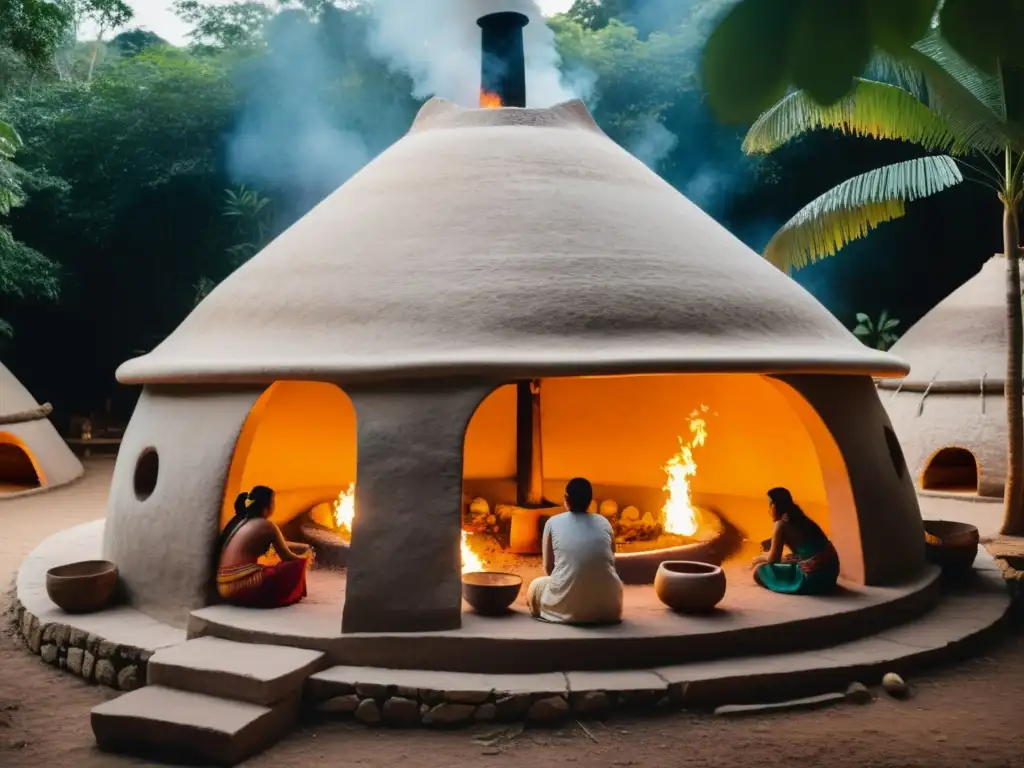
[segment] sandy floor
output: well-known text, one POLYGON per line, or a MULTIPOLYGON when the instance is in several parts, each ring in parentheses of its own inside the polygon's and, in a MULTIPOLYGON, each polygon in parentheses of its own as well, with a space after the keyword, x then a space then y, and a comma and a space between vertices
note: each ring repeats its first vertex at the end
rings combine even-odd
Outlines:
MULTIPOLYGON (((985 656, 912 682, 916 693, 910 701, 896 702, 879 693, 879 699, 866 707, 844 706, 818 712, 730 721, 689 714, 640 719, 615 718, 609 725, 588 724, 593 740, 575 725, 558 731, 529 730, 498 748, 474 740, 493 731, 490 727, 452 733, 371 731, 363 727, 332 723, 309 724, 277 747, 246 765, 291 768, 338 764, 389 767, 406 761, 416 768, 508 767, 553 768, 566 762, 596 766, 642 766, 646 768, 735 765, 744 768, 774 768, 785 763, 834 768, 904 768, 1024 767, 1024 730, 1020 726, 1020 707, 1024 699, 1024 634, 1019 630, 985 656)), ((88 714, 91 707, 115 693, 84 684, 41 663, 5 632, 0 635, 0 766, 74 766, 78 768, 148 764, 104 755, 94 749, 88 714)), ((10 503, 0 502, 0 583, 7 584, 22 556, 50 533, 93 518, 105 494, 111 463, 90 462, 86 479, 70 489, 10 503)))

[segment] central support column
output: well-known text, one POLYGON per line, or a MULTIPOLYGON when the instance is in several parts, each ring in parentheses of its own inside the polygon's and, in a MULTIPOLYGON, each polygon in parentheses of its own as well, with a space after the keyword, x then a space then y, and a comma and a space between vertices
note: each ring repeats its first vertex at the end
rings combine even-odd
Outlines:
POLYGON ((467 386, 415 384, 371 391, 346 388, 356 408, 358 443, 355 509, 342 624, 343 633, 437 631, 461 627, 461 520, 464 435, 471 416, 493 387, 477 384, 467 386))
POLYGON ((536 380, 517 383, 517 505, 521 507, 538 507, 544 505, 543 490, 541 415, 541 382, 536 380))

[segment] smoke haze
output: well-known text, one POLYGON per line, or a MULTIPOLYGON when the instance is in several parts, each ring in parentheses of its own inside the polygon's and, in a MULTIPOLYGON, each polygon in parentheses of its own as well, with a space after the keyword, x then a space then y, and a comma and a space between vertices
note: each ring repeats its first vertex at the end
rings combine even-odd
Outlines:
POLYGON ((412 78, 415 88, 413 95, 419 99, 438 96, 466 106, 477 106, 479 101, 481 58, 481 34, 476 22, 482 15, 502 11, 518 11, 531 20, 523 32, 526 66, 527 106, 546 107, 574 98, 586 98, 589 94, 585 76, 568 81, 562 74, 560 57, 555 47, 555 36, 534 0, 452 0, 424 2, 405 0, 373 0, 374 22, 369 46, 375 54, 412 78))

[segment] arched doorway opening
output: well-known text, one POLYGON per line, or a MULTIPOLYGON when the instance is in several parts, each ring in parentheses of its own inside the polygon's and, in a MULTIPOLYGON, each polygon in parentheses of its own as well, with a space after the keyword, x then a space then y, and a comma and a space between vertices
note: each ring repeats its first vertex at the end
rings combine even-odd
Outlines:
POLYGON ((302 381, 280 381, 270 386, 255 403, 241 429, 227 478, 219 527, 224 527, 234 514, 234 505, 237 495, 257 485, 265 485, 275 490, 275 510, 271 520, 283 527, 297 525, 315 506, 320 514, 331 512, 329 504, 316 505, 321 498, 342 496, 356 481, 356 416, 354 407, 346 392, 332 383, 302 381))
POLYGON ((42 487, 44 480, 42 473, 26 445, 18 438, 12 434, 5 432, 0 432, 0 495, 21 493, 42 487))
POLYGON ((956 446, 947 446, 938 451, 928 460, 921 477, 921 486, 923 490, 951 493, 974 494, 978 493, 979 469, 978 463, 972 452, 967 449, 956 446))
POLYGON ((491 566, 509 567, 501 550, 525 554, 513 539, 507 509, 523 504, 522 487, 539 475, 540 487, 532 494, 558 505, 566 482, 574 476, 588 477, 595 489, 596 510, 605 512, 623 541, 636 541, 636 521, 663 525, 670 463, 680 458, 682 447, 689 447, 693 465, 686 476, 694 507, 714 510, 754 546, 771 535, 772 527, 765 494, 771 487, 786 486, 798 502, 828 533, 832 516, 854 517, 852 494, 841 457, 820 417, 792 388, 777 379, 757 374, 677 374, 549 379, 540 381, 538 454, 532 472, 523 468, 522 389, 511 383, 496 390, 480 404, 468 426, 464 443, 463 522, 473 532, 473 546, 484 557, 498 558, 491 566), (704 439, 695 444, 694 416, 703 423, 704 439), (794 408, 794 398, 807 407, 794 408))

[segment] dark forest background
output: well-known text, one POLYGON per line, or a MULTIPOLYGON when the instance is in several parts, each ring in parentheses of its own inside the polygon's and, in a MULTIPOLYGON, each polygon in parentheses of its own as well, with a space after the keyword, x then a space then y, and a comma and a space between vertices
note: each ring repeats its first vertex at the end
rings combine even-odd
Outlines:
MULTIPOLYGON (((178 0, 177 11, 194 25, 193 45, 180 49, 141 29, 98 40, 78 40, 74 26, 91 20, 102 28, 126 21, 117 3, 67 0, 74 23, 53 55, 34 61, 0 31, 0 119, 16 128, 25 144, 0 171, 0 186, 16 183, 25 200, 0 220, 17 246, 59 278, 59 297, 48 299, 0 281, 0 356, 37 398, 53 402, 59 427, 75 415, 102 410, 110 400, 118 418, 128 418, 137 392, 117 386, 113 372, 121 362, 158 344, 215 284, 405 132, 421 102, 414 80, 373 44, 374 9, 359 0, 299 0, 274 10, 254 1, 209 7, 199 0, 178 0)), ((549 20, 567 79, 586 84, 588 102, 603 129, 756 250, 762 248, 777 227, 813 198, 851 176, 916 154, 914 147, 829 134, 811 135, 767 158, 747 159, 740 150, 744 127, 719 125, 710 115, 699 85, 699 55, 710 26, 729 0, 578 0, 570 13, 549 20)), ((908 327, 1001 249, 999 202, 982 187, 966 184, 910 206, 907 216, 794 276, 851 329, 858 311, 874 317, 886 309, 908 327)), ((0 0, 0 29, 19 0, 0 0)))

